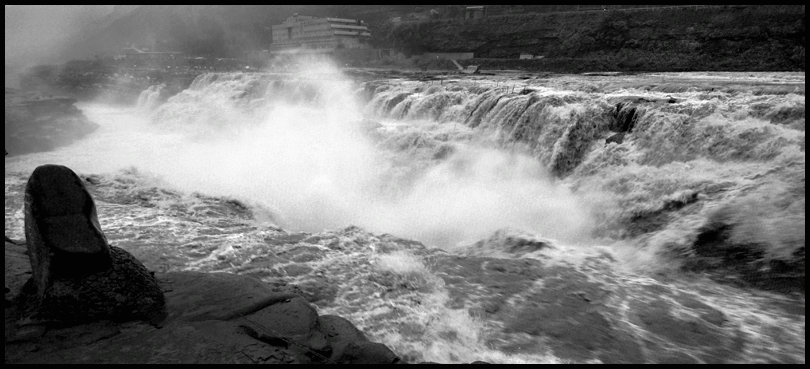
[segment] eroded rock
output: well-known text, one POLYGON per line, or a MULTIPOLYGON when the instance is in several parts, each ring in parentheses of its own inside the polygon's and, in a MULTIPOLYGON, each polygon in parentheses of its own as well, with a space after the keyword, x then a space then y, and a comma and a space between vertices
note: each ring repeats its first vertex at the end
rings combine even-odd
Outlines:
POLYGON ((57 165, 43 165, 35 169, 28 181, 25 193, 25 233, 37 296, 42 297, 49 286, 52 278, 60 276, 76 276, 106 269, 111 265, 110 249, 98 221, 95 204, 80 178, 69 168, 57 165))
POLYGON ((338 364, 395 364, 400 362, 400 358, 383 344, 366 341, 357 341, 355 342, 342 342, 336 345, 330 358, 334 362, 338 364))
POLYGON ((60 325, 107 319, 118 321, 141 319, 156 321, 162 318, 164 302, 163 294, 154 277, 140 262, 123 249, 110 246, 99 224, 94 202, 80 178, 69 168, 58 165, 43 165, 35 169, 28 181, 25 193, 25 231, 28 253, 33 277, 24 285, 20 298, 22 314, 60 325))
POLYGON ((37 296, 33 278, 23 288, 21 299, 24 312, 59 325, 96 321, 106 319, 115 321, 144 320, 156 322, 162 319, 164 312, 164 296, 153 276, 138 260, 122 249, 111 246, 112 264, 109 268, 95 273, 69 277, 57 276, 53 277, 43 296, 37 296))
POLYGON ((197 321, 214 320, 227 320, 250 314, 275 303, 293 298, 298 295, 284 289, 274 289, 255 278, 228 273, 173 272, 158 275, 160 283, 164 290, 166 298, 168 318, 172 320, 197 321))
POLYGON ((246 323, 263 337, 276 338, 284 342, 291 341, 296 344, 306 346, 320 353, 326 351, 328 346, 325 334, 319 330, 318 315, 316 310, 301 297, 296 297, 272 305, 254 313, 244 317, 246 323))
POLYGON ((620 132, 611 136, 606 139, 606 145, 611 143, 622 144, 624 140, 625 133, 624 132, 620 132))
POLYGON ((320 329, 325 333, 327 338, 330 342, 347 341, 367 341, 367 339, 363 333, 349 321, 339 316, 331 315, 324 315, 319 317, 320 329))
POLYGON ((336 316, 318 316, 317 311, 302 298, 270 287, 252 277, 225 273, 173 272, 155 275, 166 292, 167 317, 161 328, 142 322, 119 323, 110 321, 102 321, 43 331, 34 323, 24 336, 13 342, 7 339, 6 352, 7 362, 18 363, 336 363, 393 363, 400 359, 383 344, 370 342, 351 322, 336 316))

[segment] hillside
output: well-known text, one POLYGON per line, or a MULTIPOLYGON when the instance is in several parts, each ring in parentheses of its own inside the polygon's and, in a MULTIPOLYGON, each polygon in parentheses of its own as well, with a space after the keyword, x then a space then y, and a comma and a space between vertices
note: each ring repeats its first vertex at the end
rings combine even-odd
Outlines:
POLYGON ((591 70, 674 71, 699 70, 804 70, 805 19, 803 6, 739 6, 733 7, 657 9, 624 11, 599 11, 496 16, 475 20, 443 20, 389 24, 377 31, 380 45, 395 45, 410 54, 431 51, 473 51, 477 58, 504 58, 517 59, 520 53, 543 55, 546 59, 526 61, 502 61, 482 60, 480 64, 519 68, 547 68, 558 71, 578 71, 579 65, 591 70))
MULTIPOLYGON (((805 19, 803 6, 709 6, 685 8, 660 6, 641 9, 621 9, 617 6, 581 12, 594 6, 487 6, 487 17, 474 20, 463 20, 464 7, 459 5, 424 6, 410 5, 259 5, 243 6, 186 5, 182 6, 115 6, 106 16, 93 18, 57 45, 44 49, 60 55, 60 61, 117 55, 125 47, 132 45, 163 51, 177 51, 194 56, 227 57, 242 58, 257 50, 267 49, 272 41, 271 27, 294 13, 323 17, 341 17, 362 19, 370 25, 373 47, 400 51, 409 56, 430 52, 473 51, 478 59, 470 62, 488 69, 517 69, 559 72, 612 71, 701 71, 705 70, 786 71, 804 70, 805 19), (544 57, 536 60, 516 60, 522 52, 544 57)), ((7 59, 7 74, 36 63, 19 61, 23 54, 7 47, 7 54, 18 58, 7 59)))

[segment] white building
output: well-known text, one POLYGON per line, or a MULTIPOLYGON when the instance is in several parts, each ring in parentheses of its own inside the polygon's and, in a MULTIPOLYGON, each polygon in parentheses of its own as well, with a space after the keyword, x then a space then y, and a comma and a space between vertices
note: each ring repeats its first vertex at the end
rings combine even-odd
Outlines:
POLYGON ((282 23, 272 26, 272 35, 273 41, 269 51, 276 53, 300 49, 325 52, 343 49, 370 48, 369 42, 371 34, 367 26, 360 20, 337 18, 319 18, 294 14, 282 23))

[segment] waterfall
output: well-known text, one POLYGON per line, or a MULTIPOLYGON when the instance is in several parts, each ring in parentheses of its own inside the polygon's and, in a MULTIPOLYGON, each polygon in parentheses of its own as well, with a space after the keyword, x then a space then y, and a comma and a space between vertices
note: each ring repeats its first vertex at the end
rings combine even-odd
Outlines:
POLYGON ((136 105, 139 110, 147 111, 151 111, 157 107, 160 103, 161 93, 164 89, 166 87, 165 84, 160 84, 158 85, 152 85, 140 93, 136 105))

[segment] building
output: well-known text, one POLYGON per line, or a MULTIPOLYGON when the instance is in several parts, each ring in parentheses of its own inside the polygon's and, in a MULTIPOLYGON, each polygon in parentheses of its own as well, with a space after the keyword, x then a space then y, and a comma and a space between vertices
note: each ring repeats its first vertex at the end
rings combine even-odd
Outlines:
POLYGON ((486 17, 486 10, 485 6, 467 6, 465 9, 465 14, 464 19, 478 19, 486 17))
POLYGON ((363 49, 370 48, 369 41, 372 35, 365 23, 359 20, 339 18, 320 18, 295 14, 282 23, 272 26, 272 44, 270 48, 270 53, 281 53, 297 51, 324 52, 331 52, 338 49, 363 49))

